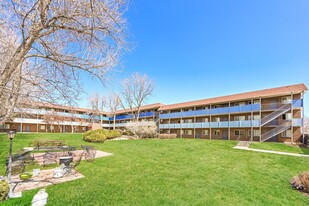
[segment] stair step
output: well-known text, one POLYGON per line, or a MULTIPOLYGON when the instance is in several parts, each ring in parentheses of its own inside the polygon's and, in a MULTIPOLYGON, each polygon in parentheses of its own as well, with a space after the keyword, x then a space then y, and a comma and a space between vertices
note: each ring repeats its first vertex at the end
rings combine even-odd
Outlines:
POLYGON ((242 147, 249 147, 251 143, 251 141, 239 141, 237 145, 237 146, 242 147))

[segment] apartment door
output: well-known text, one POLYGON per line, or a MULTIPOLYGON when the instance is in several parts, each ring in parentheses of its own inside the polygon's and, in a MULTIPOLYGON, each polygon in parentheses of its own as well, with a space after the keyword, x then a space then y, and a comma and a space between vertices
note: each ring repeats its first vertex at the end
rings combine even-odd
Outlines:
POLYGON ((228 140, 228 130, 223 130, 222 134, 223 138, 223 140, 228 140))
POLYGON ((26 125, 25 128, 25 132, 30 132, 30 125, 26 125))
POLYGON ((195 138, 200 139, 201 137, 201 131, 200 130, 196 130, 195 134, 195 138))
POLYGON ((277 109, 278 107, 278 103, 277 99, 271 99, 270 105, 270 109, 277 109))

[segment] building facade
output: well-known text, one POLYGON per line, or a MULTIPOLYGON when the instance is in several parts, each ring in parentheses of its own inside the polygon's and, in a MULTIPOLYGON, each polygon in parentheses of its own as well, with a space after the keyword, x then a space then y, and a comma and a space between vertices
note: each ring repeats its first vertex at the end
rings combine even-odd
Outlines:
MULTIPOLYGON (((302 136, 303 132, 304 116, 304 95, 308 88, 303 84, 297 84, 286 86, 213 98, 168 105, 157 103, 144 106, 141 108, 140 121, 145 122, 156 122, 160 133, 175 133, 178 137, 189 138, 194 138, 216 140, 240 140, 263 141, 294 142, 298 142, 302 136)), ((8 129, 15 129, 21 132, 83 132, 95 128, 114 128, 121 129, 125 128, 126 123, 132 121, 133 117, 127 110, 120 110, 113 114, 106 112, 94 112, 93 110, 78 108, 73 108, 54 105, 50 106, 43 106, 36 109, 22 108, 17 111, 14 119, 1 127, 3 130, 8 129)))

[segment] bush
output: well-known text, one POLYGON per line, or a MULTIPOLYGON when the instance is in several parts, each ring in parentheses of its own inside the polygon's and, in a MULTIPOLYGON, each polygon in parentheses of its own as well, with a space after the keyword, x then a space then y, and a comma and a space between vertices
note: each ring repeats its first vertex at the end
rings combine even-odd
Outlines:
POLYGON ((0 182, 0 202, 4 201, 6 199, 9 192, 9 185, 6 181, 2 180, 0 182))
POLYGON ((157 138, 158 136, 157 130, 157 126, 155 122, 131 122, 126 124, 126 129, 130 131, 132 133, 140 138, 157 138))
POLYGON ((127 130, 123 130, 125 131, 122 131, 122 135, 130 136, 134 136, 134 135, 131 131, 127 130))
POLYGON ((162 139, 173 139, 177 137, 177 134, 159 134, 159 138, 162 139))
POLYGON ((98 142, 103 142, 107 139, 111 139, 122 136, 121 135, 121 132, 117 130, 112 130, 99 129, 95 130, 92 130, 85 132, 83 136, 83 140, 89 142, 95 142, 100 143, 98 142))

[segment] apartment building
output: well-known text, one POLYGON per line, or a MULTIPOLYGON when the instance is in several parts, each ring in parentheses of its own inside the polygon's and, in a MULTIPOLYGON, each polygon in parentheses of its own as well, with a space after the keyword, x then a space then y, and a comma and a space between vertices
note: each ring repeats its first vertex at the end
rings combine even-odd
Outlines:
POLYGON ((36 103, 36 104, 21 108, 16 109, 14 116, 10 122, 8 122, 0 127, 0 131, 15 130, 18 132, 74 132, 84 132, 91 129, 97 123, 108 123, 109 119, 104 113, 96 114, 95 111, 89 109, 72 107, 50 104, 40 104, 36 103))
MULTIPOLYGON (((292 85, 225 96, 167 105, 159 103, 142 106, 139 120, 147 125, 147 122, 155 121, 158 125, 159 133, 175 133, 178 137, 187 138, 198 138, 202 139, 270 141, 286 142, 287 141, 298 142, 302 135, 302 129, 304 121, 304 106, 303 102, 305 93, 308 88, 303 84, 292 85)), ((112 128, 123 129, 127 123, 132 121, 133 117, 128 110, 119 110, 113 114, 108 112, 96 112, 90 109, 78 108, 55 105, 39 105, 35 109, 25 108, 18 109, 14 118, 9 122, 2 126, 2 130, 13 129, 20 132, 83 132, 95 128, 112 128)))
POLYGON ((175 104, 160 106, 160 122, 159 127, 161 133, 176 133, 179 137, 209 139, 230 140, 276 141, 281 142, 289 141, 296 142, 301 138, 304 114, 303 100, 307 87, 303 84, 292 85, 256 91, 237 94, 175 104))

